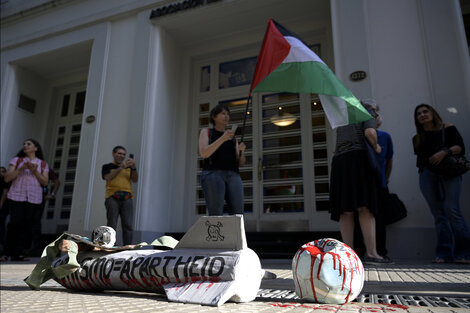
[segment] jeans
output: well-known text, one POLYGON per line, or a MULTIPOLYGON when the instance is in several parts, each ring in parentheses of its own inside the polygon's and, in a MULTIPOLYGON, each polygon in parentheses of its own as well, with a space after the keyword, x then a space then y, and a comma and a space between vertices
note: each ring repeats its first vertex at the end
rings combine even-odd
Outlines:
POLYGON ((105 200, 105 204, 107 212, 107 226, 112 227, 115 231, 117 228, 117 224, 119 215, 121 218, 121 223, 123 234, 123 245, 128 245, 132 244, 133 230, 133 198, 121 201, 116 199, 112 197, 110 197, 105 200))
POLYGON ((227 170, 203 170, 200 177, 200 182, 204 193, 207 210, 210 216, 219 216, 223 215, 224 199, 226 200, 228 208, 229 214, 244 214, 244 198, 242 181, 239 174, 233 171, 227 170))
POLYGON ((460 259, 470 259, 470 229, 462 215, 459 202, 462 186, 462 176, 451 178, 440 177, 425 167, 422 173, 420 173, 419 178, 420 189, 428 204, 434 219, 437 236, 436 256, 447 260, 460 259))

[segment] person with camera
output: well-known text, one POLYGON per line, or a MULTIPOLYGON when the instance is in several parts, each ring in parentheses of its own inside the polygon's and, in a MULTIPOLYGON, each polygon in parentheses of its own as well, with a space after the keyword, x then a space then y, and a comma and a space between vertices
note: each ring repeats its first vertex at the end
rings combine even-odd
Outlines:
POLYGON ((119 216, 121 217, 121 223, 123 234, 123 245, 128 245, 132 244, 133 228, 133 196, 132 183, 137 182, 138 178, 134 159, 132 154, 126 160, 126 149, 122 146, 115 146, 112 152, 113 162, 103 165, 102 170, 102 177, 106 182, 106 196, 105 205, 107 213, 107 226, 117 229, 117 224, 119 216))
POLYGON ((30 138, 24 141, 22 149, 17 154, 10 162, 9 166, 4 178, 5 183, 12 182, 7 195, 10 217, 10 221, 7 228, 6 243, 6 255, 1 258, 3 262, 9 257, 14 261, 29 261, 25 254, 25 250, 31 241, 31 232, 35 214, 42 209, 43 193, 43 186, 47 184, 49 179, 49 166, 44 160, 42 149, 39 143, 35 140, 30 138))

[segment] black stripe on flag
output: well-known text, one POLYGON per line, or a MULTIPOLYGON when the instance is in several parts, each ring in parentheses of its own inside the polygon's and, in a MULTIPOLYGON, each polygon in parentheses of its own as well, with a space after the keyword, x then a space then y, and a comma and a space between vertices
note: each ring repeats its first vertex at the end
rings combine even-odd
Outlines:
POLYGON ((272 20, 274 23, 279 32, 285 37, 287 36, 294 37, 301 41, 304 45, 308 46, 298 35, 291 31, 286 28, 277 22, 273 19, 272 20))

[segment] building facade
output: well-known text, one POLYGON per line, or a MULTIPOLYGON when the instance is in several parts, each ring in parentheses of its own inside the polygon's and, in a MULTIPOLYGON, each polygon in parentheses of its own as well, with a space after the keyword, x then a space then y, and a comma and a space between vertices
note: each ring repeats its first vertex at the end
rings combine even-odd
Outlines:
MULTIPOLYGON (((380 105, 384 121, 382 129, 391 134, 395 145, 394 165, 389 189, 399 195, 408 208, 408 218, 389 227, 389 246, 393 257, 405 249, 415 256, 432 256, 435 238, 433 219, 420 192, 411 139, 415 132, 413 112, 416 105, 427 102, 437 108, 444 120, 456 125, 470 149, 470 60, 463 19, 464 4, 456 0, 397 0, 393 1, 349 0, 87 0, 9 0, 1 3, 1 164, 6 166, 26 138, 33 137, 41 143, 46 153, 46 160, 59 174, 62 185, 55 201, 48 202, 43 218, 43 232, 54 234, 64 231, 87 234, 95 227, 106 223, 104 203, 105 183, 101 176, 101 166, 112 160, 111 149, 120 144, 135 155, 140 177, 134 189, 136 240, 148 241, 165 232, 184 232, 206 211, 199 182, 200 162, 197 145, 200 128, 208 126, 208 111, 220 102, 230 105, 232 122, 241 127, 249 88, 268 19, 272 18, 299 35, 330 67, 358 98, 375 98, 380 105)), ((338 231, 338 223, 331 221, 328 212, 329 171, 334 150, 335 133, 328 124, 317 95, 264 93, 254 94, 245 129, 248 162, 240 171, 244 183, 246 231, 338 231), (296 121, 288 126, 275 126, 271 119, 281 111, 292 114, 296 121)), ((466 218, 470 221, 470 194, 464 191, 460 202, 466 218)), ((469 177, 464 177, 463 190, 470 190, 469 177)))

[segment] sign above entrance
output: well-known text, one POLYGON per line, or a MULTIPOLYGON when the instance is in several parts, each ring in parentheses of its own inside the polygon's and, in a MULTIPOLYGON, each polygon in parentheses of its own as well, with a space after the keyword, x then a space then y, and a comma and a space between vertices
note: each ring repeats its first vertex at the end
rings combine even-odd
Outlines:
POLYGON ((151 11, 150 19, 160 17, 180 11, 182 11, 194 8, 200 6, 209 4, 221 1, 219 0, 184 0, 186 1, 182 1, 173 3, 160 7, 156 9, 151 11))
POLYGON ((353 81, 359 81, 364 79, 368 76, 367 75, 365 71, 356 71, 350 74, 350 79, 353 81))

